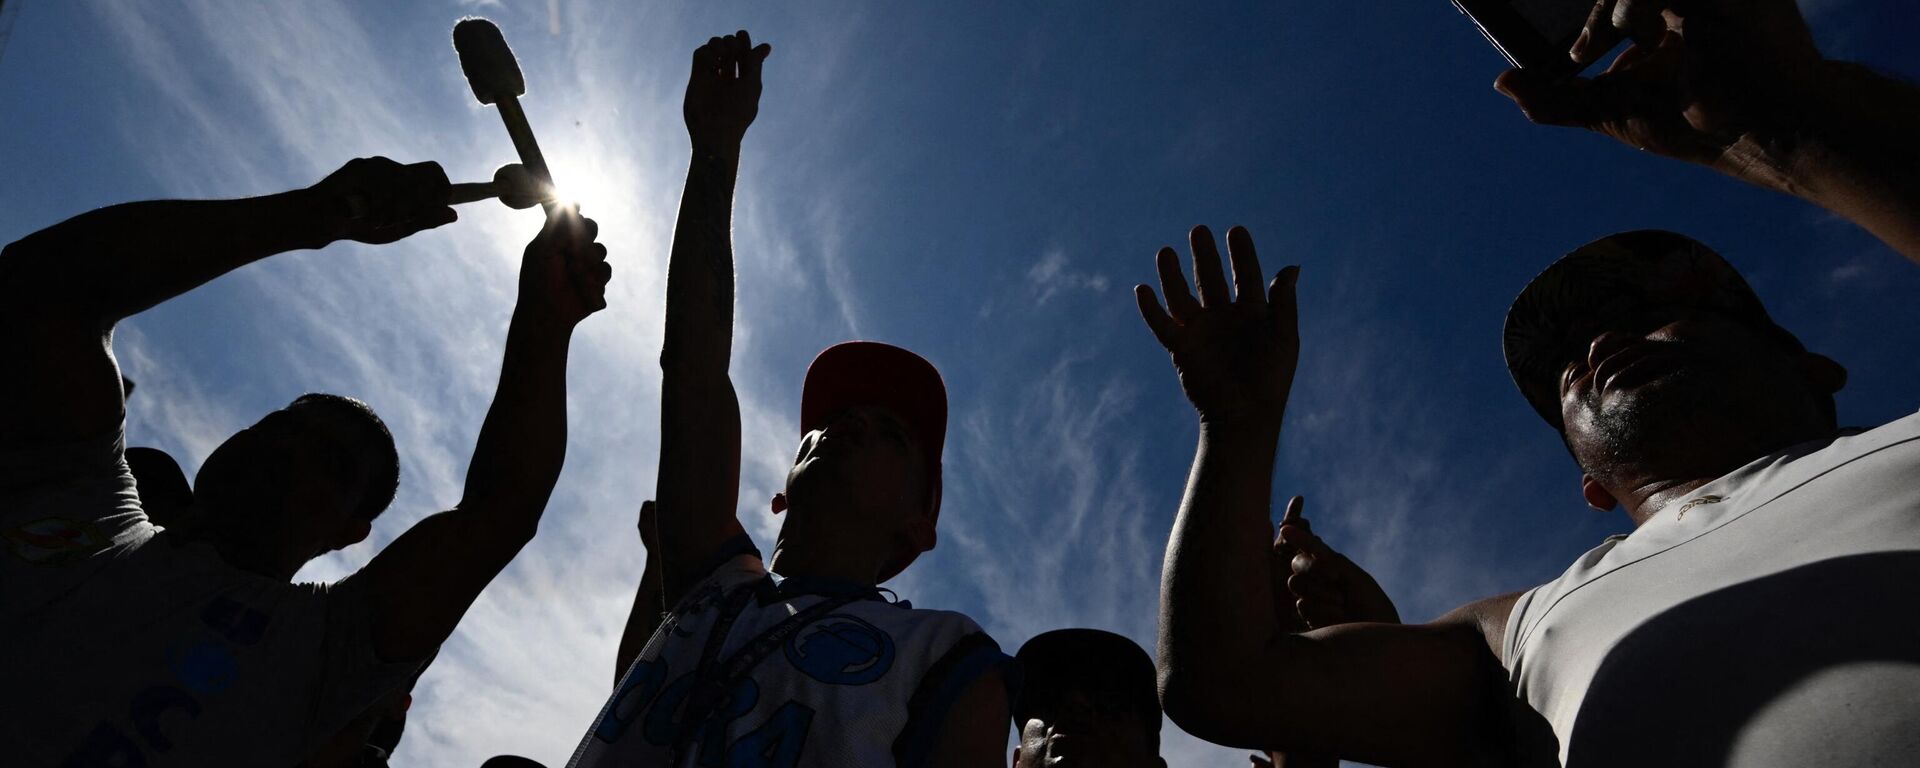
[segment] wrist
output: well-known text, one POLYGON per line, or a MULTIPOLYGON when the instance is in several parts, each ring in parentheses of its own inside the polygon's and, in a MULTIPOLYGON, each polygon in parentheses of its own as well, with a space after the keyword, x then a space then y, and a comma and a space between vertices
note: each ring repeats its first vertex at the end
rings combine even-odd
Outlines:
POLYGON ((510 322, 508 338, 509 343, 531 344, 540 348, 564 348, 569 341, 574 328, 578 322, 562 316, 558 313, 541 307, 529 306, 524 302, 516 305, 510 322))
POLYGON ((1821 60, 1809 78, 1809 84, 1787 110, 1798 118, 1790 124, 1791 132, 1775 160, 1791 194, 1819 202, 1835 194, 1850 176, 1873 175, 1876 168, 1898 154, 1894 149, 1908 140, 1904 134, 1914 126, 1888 117, 1916 111, 1916 92, 1894 86, 1888 79, 1864 66, 1845 61, 1821 60))
POLYGON ((740 139, 724 140, 693 139, 691 147, 693 157, 696 163, 701 162, 717 163, 725 165, 738 165, 741 148, 740 139))
POLYGON ((339 223, 350 214, 344 209, 345 201, 332 199, 315 188, 309 187, 263 197, 272 210, 272 219, 280 223, 277 228, 286 239, 289 246, 286 250, 322 248, 341 238, 338 234, 339 223))

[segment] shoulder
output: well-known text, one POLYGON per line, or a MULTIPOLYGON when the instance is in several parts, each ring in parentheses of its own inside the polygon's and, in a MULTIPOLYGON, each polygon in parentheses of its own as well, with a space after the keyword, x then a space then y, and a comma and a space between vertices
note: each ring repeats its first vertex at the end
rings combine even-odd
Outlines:
POLYGON ((1505 663, 1510 620, 1523 598, 1533 593, 1529 590, 1488 597, 1461 606, 1432 622, 1431 626, 1475 633, 1484 641, 1494 658, 1505 663))

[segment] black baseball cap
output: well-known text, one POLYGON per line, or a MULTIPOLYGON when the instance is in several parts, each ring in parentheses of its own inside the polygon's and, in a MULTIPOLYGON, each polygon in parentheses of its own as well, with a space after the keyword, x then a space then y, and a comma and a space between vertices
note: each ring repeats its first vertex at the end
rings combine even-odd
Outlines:
POLYGON ((1612 234, 1579 247, 1554 262, 1527 284, 1510 307, 1504 324, 1504 354, 1511 377, 1529 403, 1555 430, 1563 430, 1558 381, 1567 363, 1586 352, 1597 324, 1611 317, 1627 316, 1644 307, 1673 306, 1705 309, 1768 334, 1797 352, 1805 349, 1798 340, 1774 322, 1750 286, 1721 255, 1690 237, 1663 230, 1641 230, 1612 234))
POLYGON ((1025 723, 1036 707, 1045 705, 1050 697, 1074 690, 1102 693, 1119 698, 1118 702, 1106 702, 1127 706, 1145 715, 1144 719, 1157 733, 1160 726, 1160 713, 1154 664, 1144 649, 1127 637, 1107 631, 1084 628, 1071 628, 1045 632, 1027 641, 1014 656, 1022 669, 1024 683, 1012 712, 1016 729, 1025 723))

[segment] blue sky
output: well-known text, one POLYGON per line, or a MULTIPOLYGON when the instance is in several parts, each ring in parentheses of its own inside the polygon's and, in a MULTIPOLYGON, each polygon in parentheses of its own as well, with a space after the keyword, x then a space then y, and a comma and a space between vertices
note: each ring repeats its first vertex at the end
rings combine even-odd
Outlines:
MULTIPOLYGON (((482 181, 513 153, 496 115, 472 101, 449 44, 451 23, 466 12, 494 17, 514 46, 531 91, 523 100, 560 183, 600 222, 616 268, 609 309, 584 324, 572 361, 570 459, 538 538, 483 596, 421 685, 396 765, 464 767, 507 751, 562 765, 611 684, 613 650, 641 567, 634 512, 654 485, 663 268, 687 153, 678 108, 691 49, 741 26, 774 45, 760 115, 747 139, 735 225, 740 274, 735 372, 746 430, 741 519, 765 542, 776 524, 765 511, 795 444, 800 374, 818 349, 845 338, 876 338, 920 350, 943 370, 953 397, 941 545, 890 586, 919 605, 967 611, 1009 648, 1055 626, 1102 626, 1152 645, 1160 558, 1196 435, 1166 358, 1137 318, 1128 287, 1152 279, 1151 254, 1197 224, 1250 226, 1269 270, 1300 262, 1303 352, 1275 495, 1305 494, 1317 530, 1380 577, 1409 620, 1426 620, 1472 598, 1535 585, 1627 521, 1583 508, 1572 462, 1508 383, 1499 350, 1500 323, 1512 295, 1555 255, 1609 231, 1657 226, 1693 233, 1738 264, 1782 323, 1853 371, 1839 406, 1845 422, 1873 425, 1919 408, 1920 272, 1849 224, 1798 202, 1622 148, 1583 132, 1532 127, 1488 87, 1502 61, 1443 0, 1385 5, 1363 14, 1328 3, 633 3, 545 0, 487 2, 10 0, 17 24, 0 60, 0 243, 99 205, 151 197, 234 197, 306 186, 355 155, 441 161, 455 180, 482 181)), ((312 564, 301 578, 330 580, 353 570, 420 516, 453 503, 497 373, 518 255, 540 215, 489 204, 463 207, 460 223, 383 249, 347 244, 259 263, 123 324, 115 349, 140 388, 130 407, 130 442, 167 448, 191 471, 223 437, 309 389, 360 395, 385 415, 400 440, 405 473, 400 496, 368 543, 312 564)), ((1913 11, 1894 0, 1811 0, 1805 5, 1826 52, 1914 77, 1920 52, 1905 42, 1913 11)), ((1168 726, 1166 754, 1174 765, 1245 765, 1240 752, 1203 745, 1168 726)))

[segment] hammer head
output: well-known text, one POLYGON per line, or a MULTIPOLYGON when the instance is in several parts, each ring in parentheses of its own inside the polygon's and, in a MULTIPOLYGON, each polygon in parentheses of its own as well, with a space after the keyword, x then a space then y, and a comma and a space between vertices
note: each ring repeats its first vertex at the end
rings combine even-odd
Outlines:
POLYGON ((494 104, 505 98, 516 98, 525 93, 525 82, 512 52, 497 26, 487 19, 470 16, 458 22, 453 31, 453 40, 463 72, 476 98, 483 104, 494 104))

